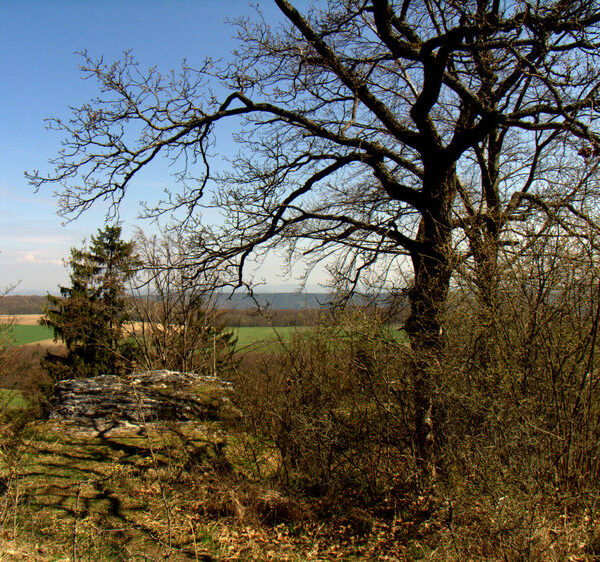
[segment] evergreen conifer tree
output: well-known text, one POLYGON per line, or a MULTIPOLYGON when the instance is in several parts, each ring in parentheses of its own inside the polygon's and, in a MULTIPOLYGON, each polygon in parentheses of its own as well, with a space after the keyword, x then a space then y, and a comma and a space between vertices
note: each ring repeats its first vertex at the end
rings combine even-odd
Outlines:
POLYGON ((134 272, 136 261, 133 242, 121 240, 121 226, 107 226, 92 237, 88 247, 81 249, 72 248, 69 260, 71 287, 60 287, 60 297, 48 295, 49 304, 41 324, 53 328, 55 340, 64 342, 67 349, 66 357, 48 353, 44 362, 46 369, 55 380, 74 377, 87 377, 105 373, 116 373, 126 368, 127 350, 123 337, 123 324, 128 318, 125 287, 134 272))

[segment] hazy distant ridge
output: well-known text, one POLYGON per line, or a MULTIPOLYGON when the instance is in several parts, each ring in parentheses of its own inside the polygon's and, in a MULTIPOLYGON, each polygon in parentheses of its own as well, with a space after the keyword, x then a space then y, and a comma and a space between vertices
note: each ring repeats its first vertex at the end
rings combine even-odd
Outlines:
POLYGON ((300 310, 308 308, 317 308, 329 304, 331 300, 331 295, 324 293, 303 293, 292 292, 288 293, 254 293, 254 299, 249 296, 242 294, 235 294, 230 296, 225 294, 217 296, 217 308, 240 309, 245 309, 256 308, 257 304, 262 308, 278 309, 283 310, 300 310))
MULTIPOLYGON (((331 303, 333 298, 331 294, 323 293, 275 292, 271 293, 254 293, 254 299, 245 294, 221 294, 216 297, 216 307, 222 309, 240 310, 255 309, 259 305, 261 309, 286 310, 294 310, 315 309, 327 306, 331 303)), ((9 295, 0 299, 0 314, 40 314, 48 303, 45 295, 9 295)), ((380 303, 385 301, 385 294, 378 299, 380 303)), ((356 296, 355 302, 367 302, 356 296)))
MULTIPOLYGON (((257 304, 262 308, 288 310, 301 310, 307 308, 318 308, 327 304, 331 301, 330 295, 323 293, 291 293, 258 293, 254 295, 255 300, 243 294, 228 295, 224 294, 217 296, 217 307, 222 308, 240 310, 256 308, 257 304)), ((47 303, 46 295, 8 295, 0 300, 0 314, 40 314, 47 303)))

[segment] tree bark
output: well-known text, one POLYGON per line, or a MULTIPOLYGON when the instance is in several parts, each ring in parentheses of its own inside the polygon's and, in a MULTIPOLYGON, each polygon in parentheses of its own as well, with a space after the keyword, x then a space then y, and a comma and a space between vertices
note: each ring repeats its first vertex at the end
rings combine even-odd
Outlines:
POLYGON ((418 461, 423 470, 431 475, 435 475, 434 445, 435 441, 434 418, 435 379, 440 373, 444 348, 443 317, 448 296, 451 276, 450 247, 451 238, 450 221, 450 212, 455 193, 456 181, 454 165, 442 172, 439 165, 434 173, 425 175, 424 192, 430 198, 419 227, 418 238, 421 244, 420 249, 411 255, 414 271, 414 280, 410 295, 411 313, 405 326, 410 339, 412 352, 412 372, 414 388, 415 428, 415 448, 418 461))

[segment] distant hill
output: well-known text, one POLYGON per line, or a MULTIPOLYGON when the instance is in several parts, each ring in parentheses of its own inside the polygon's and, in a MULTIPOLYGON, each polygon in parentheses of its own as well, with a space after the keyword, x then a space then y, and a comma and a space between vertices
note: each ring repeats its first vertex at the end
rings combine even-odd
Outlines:
MULTIPOLYGON (((233 310, 245 310, 257 308, 257 302, 261 309, 274 310, 299 310, 318 309, 331 303, 332 295, 325 293, 317 293, 279 292, 277 293, 255 293, 254 299, 244 294, 237 293, 233 295, 222 294, 217 297, 217 308, 233 310)), ((0 314, 37 314, 42 313, 47 301, 46 295, 8 295, 0 299, 0 314)), ((360 302, 365 300, 358 298, 354 299, 360 302)), ((382 298, 378 299, 380 303, 386 299, 382 298)))
POLYGON ((249 296, 243 294, 225 295, 220 295, 217 299, 217 308, 240 310, 256 308, 258 303, 261 308, 265 308, 283 310, 293 310, 314 309, 329 304, 331 300, 331 296, 325 293, 306 293, 291 292, 287 293, 254 293, 254 299, 249 296))
MULTIPOLYGON (((258 293, 254 295, 256 302, 250 297, 242 294, 235 294, 231 296, 223 294, 217 297, 217 307, 234 310, 255 309, 258 303, 261 308, 287 310, 298 310, 318 308, 330 302, 330 296, 324 293, 258 293)), ((8 295, 0 299, 0 314, 37 314, 42 313, 47 301, 46 295, 8 295)))
POLYGON ((43 312, 43 308, 47 303, 47 299, 45 295, 8 295, 0 298, 0 314, 39 314, 43 312))

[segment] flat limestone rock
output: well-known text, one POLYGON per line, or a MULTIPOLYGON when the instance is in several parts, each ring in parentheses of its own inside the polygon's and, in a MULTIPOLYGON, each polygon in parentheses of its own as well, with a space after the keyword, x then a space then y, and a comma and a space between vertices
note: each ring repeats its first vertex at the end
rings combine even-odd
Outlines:
POLYGON ((50 419, 106 420, 123 421, 138 423, 167 420, 178 421, 190 421, 219 419, 222 410, 232 408, 229 397, 232 390, 232 384, 215 377, 189 373, 160 370, 139 373, 125 376, 109 375, 101 375, 93 378, 64 380, 56 384, 50 402, 50 419))

